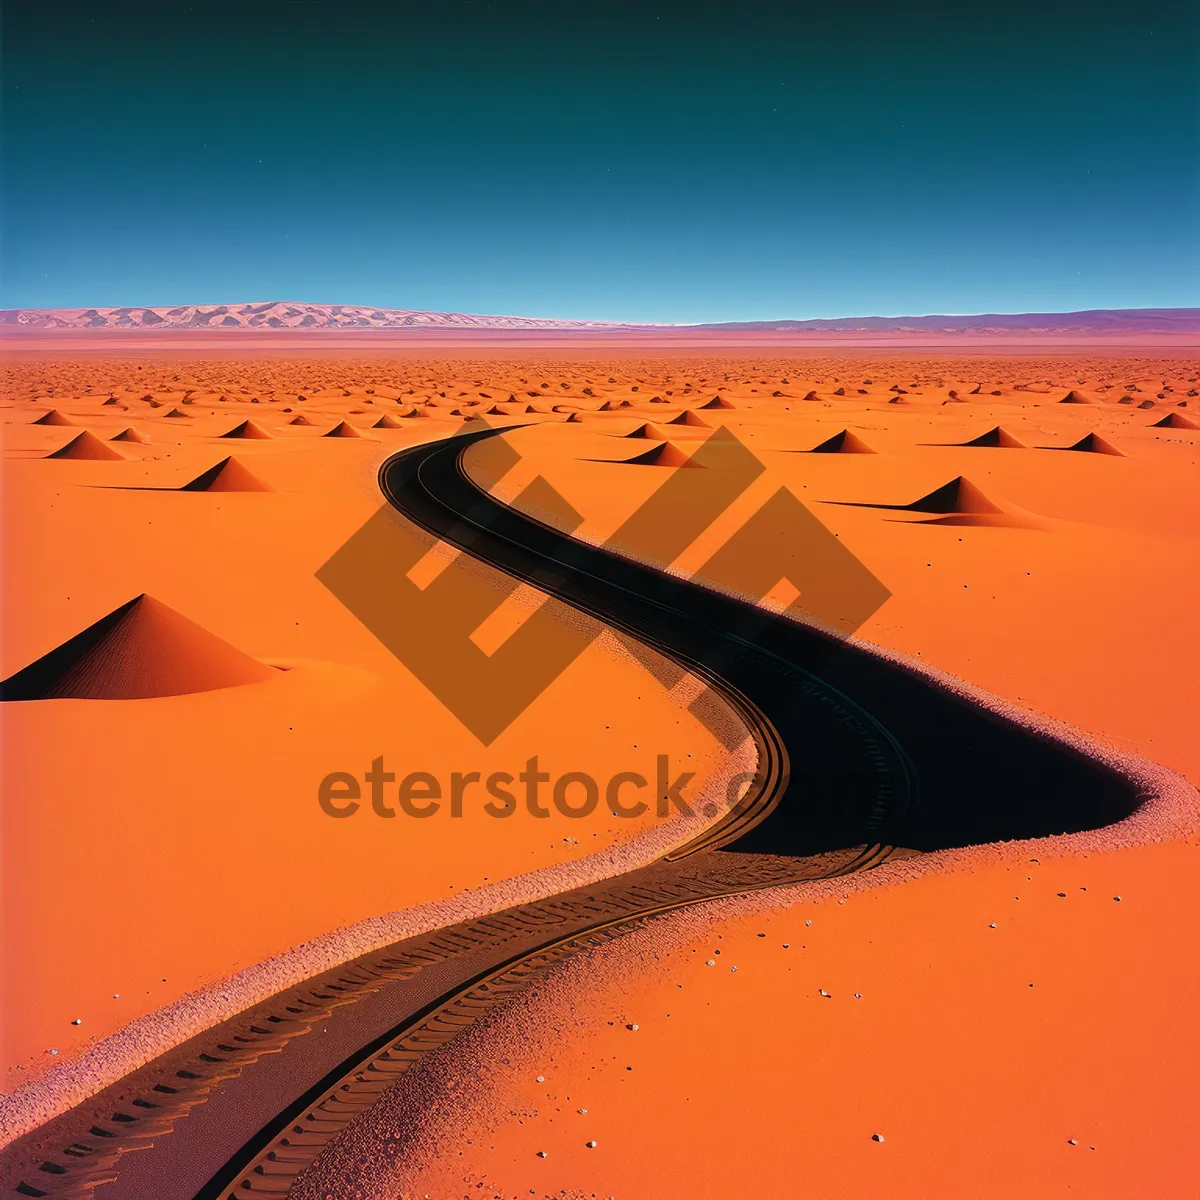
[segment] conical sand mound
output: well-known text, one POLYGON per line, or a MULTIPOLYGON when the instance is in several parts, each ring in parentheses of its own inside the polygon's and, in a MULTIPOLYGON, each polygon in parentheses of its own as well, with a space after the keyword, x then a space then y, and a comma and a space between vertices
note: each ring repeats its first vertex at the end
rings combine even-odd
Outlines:
POLYGON ((373 423, 371 427, 377 429, 395 429, 402 428, 400 422, 394 419, 388 414, 384 413, 379 419, 373 423))
POLYGON ((312 426, 313 422, 304 415, 301 414, 294 417, 289 423, 290 425, 297 426, 312 426))
POLYGON ((909 504, 896 507, 910 511, 940 514, 998 514, 1004 510, 987 498, 977 487, 964 477, 960 476, 909 504))
POLYGON ((666 440, 667 435, 650 423, 644 423, 632 431, 624 435, 625 438, 634 439, 666 440))
POLYGON ((33 421, 31 424, 45 426, 74 426, 76 423, 56 409, 52 409, 33 421))
POLYGON ((661 445, 653 447, 634 457, 623 461, 628 464, 664 467, 694 467, 698 465, 692 462, 687 453, 677 446, 670 442, 666 442, 661 445))
POLYGON ((565 423, 583 423, 583 419, 578 412, 571 412, 567 417, 565 423))
POLYGON ((180 488, 181 491, 230 492, 263 492, 274 490, 255 475, 239 460, 231 456, 222 460, 180 488))
POLYGON ((838 501, 830 502, 850 506, 945 515, 956 514, 998 514, 1005 511, 987 497, 972 483, 964 477, 959 476, 910 503, 904 504, 877 503, 856 501, 838 501))
POLYGON ((696 415, 693 410, 684 410, 675 417, 670 419, 666 424, 673 425, 689 426, 699 428, 712 428, 703 418, 696 415))
POLYGON ((1001 426, 997 425, 975 438, 955 445, 967 447, 1024 448, 1023 443, 1001 426))
POLYGON ((220 436, 223 438, 232 439, 265 440, 270 439, 272 435, 254 422, 248 419, 241 422, 220 436))
POLYGON ((124 456, 88 431, 83 431, 61 448, 44 457, 50 459, 60 459, 84 461, 108 461, 123 460, 124 456))
POLYGON ((345 421, 341 421, 331 429, 321 436, 323 437, 340 438, 360 438, 362 435, 357 428, 345 421))
POLYGON ((1114 456, 1124 456, 1122 451, 1111 443, 1094 433, 1089 433, 1070 446, 1060 448, 1071 451, 1102 454, 1114 456))
POLYGON ((114 435, 109 440, 115 442, 125 442, 141 444, 149 444, 150 439, 147 435, 132 427, 128 427, 114 435))
POLYGON ((735 408, 734 404, 718 395, 698 407, 702 410, 730 410, 735 408))
POLYGON ((852 432, 848 430, 842 430, 812 448, 811 453, 872 454, 876 452, 864 441, 852 432))
POLYGON ((836 501, 832 503, 929 515, 920 524, 986 527, 990 526, 1037 529, 1046 527, 1044 519, 1010 504, 1001 505, 990 498, 966 478, 960 476, 908 504, 882 504, 851 501, 836 501))
POLYGON ((400 413, 400 417, 407 419, 428 419, 428 414, 415 406, 413 406, 407 410, 400 413))
POLYGON ((1075 390, 1071 390, 1068 394, 1059 401, 1059 403, 1068 404, 1094 404, 1094 400, 1075 390))
POLYGON ((101 700, 136 699, 180 695, 259 682, 275 677, 275 669, 254 659, 148 595, 131 600, 0 684, 0 700, 21 701, 70 698, 101 700))
POLYGON ((192 419, 190 414, 189 414, 176 407, 165 414, 163 418, 178 419, 192 419))
POLYGON ((1187 417, 1178 413, 1171 413, 1151 424, 1150 428, 1166 428, 1194 430, 1200 428, 1198 424, 1192 421, 1187 417))

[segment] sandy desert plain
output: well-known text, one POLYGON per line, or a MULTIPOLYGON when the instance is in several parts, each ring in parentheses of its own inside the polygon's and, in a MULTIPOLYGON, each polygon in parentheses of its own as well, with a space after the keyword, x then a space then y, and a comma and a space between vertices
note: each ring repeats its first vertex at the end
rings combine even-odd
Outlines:
MULTIPOLYGON (((236 353, 217 337, 210 344, 165 350, 21 348, 3 367, 3 678, 8 679, 129 601, 143 596, 73 679, 77 697, 3 703, 3 1133, 11 1141, 180 1041, 296 981, 396 938, 618 873, 688 836, 684 819, 489 819, 469 801, 461 818, 330 820, 316 802, 319 780, 334 770, 360 775, 381 754, 392 771, 515 771, 536 753, 546 771, 653 771, 661 753, 696 773, 695 788, 718 787, 738 763, 688 707, 686 685, 667 690, 611 636, 598 639, 485 748, 316 578, 315 573, 381 505, 377 468, 395 449, 456 434, 471 417, 519 426, 505 436, 521 459, 492 489, 507 501, 539 475, 584 519, 575 536, 602 543, 716 428, 732 431, 765 465, 762 475, 671 567, 692 573, 781 486, 791 490, 891 592, 855 635, 1175 773, 1159 802, 1105 830, 901 860, 843 880, 769 890, 669 914, 567 963, 422 1062, 335 1142, 291 1194, 317 1197, 1086 1196, 1200 1195, 1194 1064, 1200 1060, 1200 862, 1193 785, 1200 782, 1195 686, 1200 568, 1200 362, 1185 349, 669 351, 626 349, 236 353), (962 479, 936 512, 897 508, 962 479)), ((479 636, 496 647, 538 602, 525 588, 479 636)))

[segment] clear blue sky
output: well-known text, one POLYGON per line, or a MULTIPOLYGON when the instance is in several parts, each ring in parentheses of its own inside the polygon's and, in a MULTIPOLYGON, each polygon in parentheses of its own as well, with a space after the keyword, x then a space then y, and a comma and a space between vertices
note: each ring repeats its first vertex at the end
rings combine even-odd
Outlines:
POLYGON ((1200 304, 1200 7, 1191 0, 1055 0, 987 5, 940 2, 835 4, 626 0, 218 0, 114 4, 7 0, 3 47, 4 163, 0 306, 49 307, 197 303, 282 299, 541 316, 687 322, 852 315, 1185 306, 1200 304))

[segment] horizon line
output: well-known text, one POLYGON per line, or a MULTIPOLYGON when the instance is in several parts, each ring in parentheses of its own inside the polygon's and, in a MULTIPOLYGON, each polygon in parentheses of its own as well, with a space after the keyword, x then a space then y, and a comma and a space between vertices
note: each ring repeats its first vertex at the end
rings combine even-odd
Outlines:
POLYGON ((689 329, 707 326, 808 324, 855 321, 882 321, 977 320, 987 318, 1053 317, 1057 318, 1154 314, 1174 318, 1200 316, 1200 307, 1170 306, 1096 307, 1080 309, 1040 309, 997 311, 898 313, 858 313, 801 317, 721 318, 696 321, 641 321, 615 318, 534 316, 529 314, 473 312, 461 309, 453 310, 390 307, 378 304, 287 299, 206 302, 69 305, 18 305, 0 308, 0 315, 18 318, 5 324, 20 324, 20 314, 118 314, 167 310, 209 310, 208 315, 221 315, 221 310, 240 308, 266 309, 277 306, 294 306, 320 310, 351 310, 400 316, 447 317, 515 322, 526 321, 564 326, 599 326, 650 329, 689 329))

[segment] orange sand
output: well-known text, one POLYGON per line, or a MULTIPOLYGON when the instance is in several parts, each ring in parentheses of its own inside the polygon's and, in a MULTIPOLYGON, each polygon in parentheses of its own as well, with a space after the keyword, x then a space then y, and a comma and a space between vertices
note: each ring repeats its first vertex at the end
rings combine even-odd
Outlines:
MULTIPOLYGON (((468 798, 462 818, 381 820, 365 808, 351 819, 332 821, 318 807, 317 786, 332 771, 363 775, 378 755, 399 776, 416 769, 436 774, 521 770, 533 754, 547 772, 586 771, 603 782, 617 769, 653 777, 658 753, 697 771, 697 789, 727 757, 719 742, 609 639, 594 643, 495 741, 485 749, 314 577, 314 572, 381 504, 374 472, 391 450, 460 426, 441 414, 349 439, 320 436, 343 420, 357 431, 400 395, 398 389, 309 389, 308 400, 258 395, 251 426, 270 435, 225 439, 251 406, 238 368, 230 385, 186 386, 175 370, 142 371, 128 362, 104 368, 105 386, 89 386, 70 365, 39 366, 76 429, 30 424, 44 410, 37 386, 10 384, 4 398, 4 632, 0 676, 8 677, 142 592, 250 660, 265 681, 156 698, 113 700, 64 699, 4 705, 3 1061, 8 1088, 43 1073, 128 1023, 316 937, 392 912, 399 921, 366 938, 371 945, 410 930, 407 912, 628 843, 661 823, 607 817, 492 820, 468 798), (103 447, 132 421, 150 437, 145 445, 121 442, 121 461, 63 461, 44 457, 82 431, 103 447), (235 446, 233 489, 180 490, 226 458, 235 446), (311 428, 285 424, 302 407, 311 428)), ((517 623, 532 600, 522 592, 498 616, 517 623)), ((188 659, 187 632, 180 643, 156 646, 161 657, 188 659)), ((513 901, 484 893, 474 903, 486 911, 513 901)), ((340 957, 369 948, 348 938, 340 957)), ((226 988, 236 1011, 248 993, 226 988)), ((262 986, 279 987, 280 975, 268 971, 262 986)))
MULTIPOLYGON (((452 1080, 475 1062, 486 1063, 488 1102, 470 1105, 452 1149, 443 1132, 459 1118, 452 1086, 431 1084, 415 1121, 415 1142, 380 1195, 408 1186, 416 1196, 520 1195, 711 1196, 737 1194, 752 1179, 757 1195, 1194 1195, 1199 1181, 1189 1136, 1198 1114, 1188 1064, 1196 1053, 1197 843, 1195 838, 1086 858, 1047 846, 1040 868, 1006 860, 857 897, 844 908, 832 900, 724 924, 695 941, 704 917, 674 918, 680 929, 655 935, 674 950, 674 966, 620 943, 595 956, 555 992, 438 1068, 452 1080), (813 951, 788 972, 781 941, 813 951), (831 930, 817 941, 800 918, 831 930), (700 966, 720 946, 716 971, 700 966)), ((831 363, 822 379, 804 363, 740 370, 723 392, 737 407, 720 415, 771 469, 675 567, 696 572, 711 553, 783 481, 894 593, 859 633, 1200 780, 1200 743, 1185 695, 1187 664, 1200 659, 1194 598, 1200 573, 1200 539, 1190 513, 1197 492, 1200 438, 1174 419, 1197 408, 1194 364, 1020 364, 831 363), (959 476, 971 484, 952 524, 925 514, 846 504, 907 505, 959 476), (796 454, 845 429, 877 453, 796 454), (1074 445, 1092 433, 1103 441, 1094 453, 1013 448, 1074 445), (996 447, 960 446, 1000 423, 1007 434, 996 447), (1033 518, 991 522, 991 512, 1033 518), (1042 377, 1035 393, 1012 387, 1042 377)), ((542 472, 587 519, 581 534, 603 541, 650 486, 629 467, 565 461, 547 429, 525 435, 526 470, 542 472), (619 487, 602 488, 598 472, 621 472, 619 487)), ((596 414, 575 455, 581 460, 638 419, 629 413, 623 426, 596 414)))
MULTIPOLYGON (((1200 1048, 1194 1001, 1200 979, 1193 917, 1200 900, 1197 841, 1109 854, 984 862, 969 875, 951 872, 818 903, 797 889, 793 908, 729 902, 658 923, 570 966, 536 998, 527 998, 435 1063, 344 1151, 364 1166, 331 1190, 339 1199, 366 1183, 373 1198, 537 1197, 910 1196, 1193 1196, 1200 1186, 1193 1136, 1197 1113, 1192 1065, 1200 1048)), ((330 1194, 328 1174, 298 1193, 301 1200, 330 1194)))
MULTIPOLYGON (((1200 433, 1161 418, 1198 415, 1194 361, 1113 354, 1077 357, 522 360, 257 359, 129 361, 91 356, 12 365, 4 394, 6 571, 2 672, 7 675, 143 590, 250 655, 294 667, 272 682, 184 697, 41 713, 6 707, 5 825, 8 1066, 31 1067, 51 1044, 66 1052, 205 983, 336 927, 587 852, 560 839, 577 831, 500 822, 409 822, 383 855, 376 826, 320 817, 312 792, 325 770, 363 770, 378 752, 469 768, 534 752, 607 768, 648 732, 717 769, 716 744, 633 665, 596 644, 486 755, 311 575, 378 504, 373 469, 390 448, 452 431, 475 408, 535 426, 509 436, 524 458, 495 489, 508 498, 541 473, 586 520, 579 535, 602 541, 670 473, 670 466, 615 463, 663 442, 623 437, 649 421, 685 455, 716 426, 728 425, 769 469, 673 567, 694 572, 780 486, 790 487, 893 593, 859 633, 1200 780, 1200 748, 1182 690, 1200 644, 1193 606, 1200 548, 1193 517, 1200 433), (26 424, 53 406, 101 438, 132 425, 151 434, 148 446, 117 442, 128 462, 45 461, 74 431, 26 424), (274 492, 98 491, 98 482, 177 487, 228 456, 274 492), (856 505, 905 506, 962 476, 976 500, 951 514, 856 505), (250 400, 271 440, 213 440, 243 418, 250 400), (875 453, 804 453, 845 429, 875 453), (414 404, 432 416, 394 431, 369 426, 414 404), (1057 453, 1093 432, 1123 453, 1057 453), (731 406, 703 410, 703 426, 667 423, 719 395, 731 406), (81 913, 109 913, 102 936, 78 937, 81 913), (964 446, 999 424, 1020 445, 964 446), (359 440, 320 437, 341 419, 365 434, 359 440), (314 427, 287 425, 302 408, 314 427)), ((431 1115, 450 1100, 449 1084, 429 1076, 423 1150, 391 1185, 419 1195, 508 1194, 729 1195, 752 1179, 759 1194, 945 1194, 1193 1194, 1185 1130, 1197 1117, 1184 1066, 1195 1021, 1195 843, 1180 840, 1091 858, 1045 858, 1017 919, 998 908, 1018 865, 1001 860, 819 906, 819 923, 839 933, 811 944, 810 970, 794 994, 781 943, 805 944, 807 906, 726 921, 697 942, 697 916, 657 923, 654 944, 674 948, 666 975, 656 982, 632 939, 575 968, 535 1003, 519 1056, 502 1020, 470 1043, 489 1080, 449 1125, 431 1115), (738 974, 703 967, 700 952, 719 934, 738 974), (580 1105, 599 1115, 582 1137, 566 1119, 580 1105), (544 1088, 525 1079, 536 1058, 555 1064, 544 1088), (572 1004, 586 1037, 562 1044, 572 1004), (542 1118, 506 1117, 536 1104, 542 1118)), ((474 1061, 452 1046, 435 1069, 454 1079, 474 1061)), ((598 847, 631 833, 595 822, 586 828, 598 847)))

